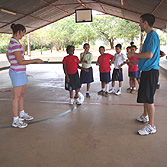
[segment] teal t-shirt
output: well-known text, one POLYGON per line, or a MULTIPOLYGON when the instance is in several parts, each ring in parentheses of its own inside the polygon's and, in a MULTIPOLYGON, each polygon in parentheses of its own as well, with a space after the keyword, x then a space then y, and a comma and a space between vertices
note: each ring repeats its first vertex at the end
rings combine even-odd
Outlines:
POLYGON ((154 69, 158 70, 159 69, 159 65, 160 51, 160 42, 158 34, 153 30, 149 33, 148 33, 144 42, 141 53, 149 51, 152 52, 153 56, 151 59, 139 59, 139 61, 138 66, 139 70, 146 71, 150 71, 148 70, 154 69))

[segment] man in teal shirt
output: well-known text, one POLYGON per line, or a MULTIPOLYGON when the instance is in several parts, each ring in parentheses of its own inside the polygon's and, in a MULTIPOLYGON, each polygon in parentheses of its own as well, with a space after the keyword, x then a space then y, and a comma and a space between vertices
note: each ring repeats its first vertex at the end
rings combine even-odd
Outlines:
POLYGON ((159 75, 159 61, 160 47, 160 43, 158 35, 153 29, 153 25, 155 21, 155 19, 154 15, 153 15, 149 13, 142 15, 140 18, 140 26, 142 33, 144 30, 147 34, 147 36, 144 42, 141 53, 128 53, 129 58, 133 56, 139 58, 138 67, 142 72, 141 73, 140 83, 138 93, 137 102, 139 103, 143 103, 144 105, 144 111, 142 115, 137 118, 138 121, 146 123, 148 122, 148 125, 147 125, 142 129, 137 132, 141 135, 146 135, 156 133, 156 128, 154 124, 154 115, 155 111, 154 100, 154 95, 155 93, 159 75))

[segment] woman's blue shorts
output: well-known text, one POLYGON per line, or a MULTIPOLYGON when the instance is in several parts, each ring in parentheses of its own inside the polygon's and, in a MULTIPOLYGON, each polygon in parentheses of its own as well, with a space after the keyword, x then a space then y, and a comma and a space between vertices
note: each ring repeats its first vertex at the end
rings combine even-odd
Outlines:
POLYGON ((27 84, 29 82, 26 72, 22 72, 18 73, 14 71, 10 70, 9 71, 9 75, 11 79, 12 83, 12 85, 13 87, 20 86, 27 84))

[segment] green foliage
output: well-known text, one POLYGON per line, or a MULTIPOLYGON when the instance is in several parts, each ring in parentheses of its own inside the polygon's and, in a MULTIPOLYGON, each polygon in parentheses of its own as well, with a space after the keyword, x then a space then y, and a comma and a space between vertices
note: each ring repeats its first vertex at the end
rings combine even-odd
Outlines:
POLYGON ((7 52, 8 44, 12 35, 6 34, 1 34, 0 32, 0 53, 6 53, 7 52))
MULTIPOLYGON (((53 43, 53 47, 54 47, 58 50, 63 49, 69 44, 77 46, 81 45, 86 42, 88 42, 92 44, 95 44, 96 40, 103 40, 104 44, 109 45, 109 44, 114 46, 114 40, 119 39, 124 39, 124 42, 127 42, 128 44, 135 39, 139 38, 140 29, 138 24, 133 22, 108 15, 97 15, 93 16, 93 22, 91 23, 77 23, 76 24, 74 15, 70 15, 72 16, 67 17, 56 22, 50 25, 35 31, 31 33, 30 34, 31 49, 33 50, 37 49, 41 49, 41 45, 43 46, 43 50, 46 50, 51 47, 51 43, 53 43)), ((9 41, 12 35, 0 34, 0 52, 6 52, 9 41)), ((164 34, 159 36, 162 44, 165 44, 167 40, 167 30, 164 30, 164 34)), ((21 41, 22 46, 23 45, 27 45, 27 36, 25 36, 21 41)))

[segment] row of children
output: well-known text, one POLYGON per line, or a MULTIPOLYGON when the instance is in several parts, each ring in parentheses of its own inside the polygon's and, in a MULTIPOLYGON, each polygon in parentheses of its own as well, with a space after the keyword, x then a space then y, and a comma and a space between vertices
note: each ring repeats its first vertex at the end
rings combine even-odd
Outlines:
MULTIPOLYGON (((122 44, 117 44, 115 47, 116 54, 115 52, 114 56, 108 53, 105 53, 105 47, 100 45, 99 49, 100 55, 98 58, 96 65, 99 65, 100 78, 102 90, 98 92, 98 95, 102 95, 107 97, 109 93, 113 93, 117 95, 121 95, 121 90, 123 79, 123 72, 122 67, 124 64, 128 64, 129 68, 130 88, 127 89, 127 92, 131 93, 135 93, 136 91, 136 85, 137 77, 139 80, 139 71, 137 65, 132 64, 133 60, 128 60, 126 56, 121 52, 122 48, 122 44), (111 82, 111 78, 110 74, 111 68, 110 66, 114 61, 114 68, 112 76, 112 87, 113 88, 109 89, 109 82, 111 82), (115 81, 119 81, 119 88, 115 93, 115 81)), ((68 55, 64 57, 63 62, 62 60, 65 77, 65 89, 69 91, 70 93, 70 104, 74 104, 73 90, 75 90, 76 104, 80 104, 84 101, 82 100, 81 102, 81 96, 83 100, 83 96, 80 92, 81 85, 86 83, 87 84, 87 88, 86 97, 90 97, 89 93, 90 85, 91 82, 94 82, 93 75, 93 71, 91 65, 93 59, 93 55, 89 52, 90 46, 88 43, 85 43, 83 47, 84 48, 84 52, 80 54, 80 60, 74 54, 75 47, 71 45, 68 45, 66 50, 68 55), (80 78, 79 76, 77 68, 81 69, 80 78), (79 66, 79 62, 81 62, 83 66, 79 66)), ((127 47, 127 52, 135 52, 137 49, 135 45, 130 46, 132 47, 127 47)))

